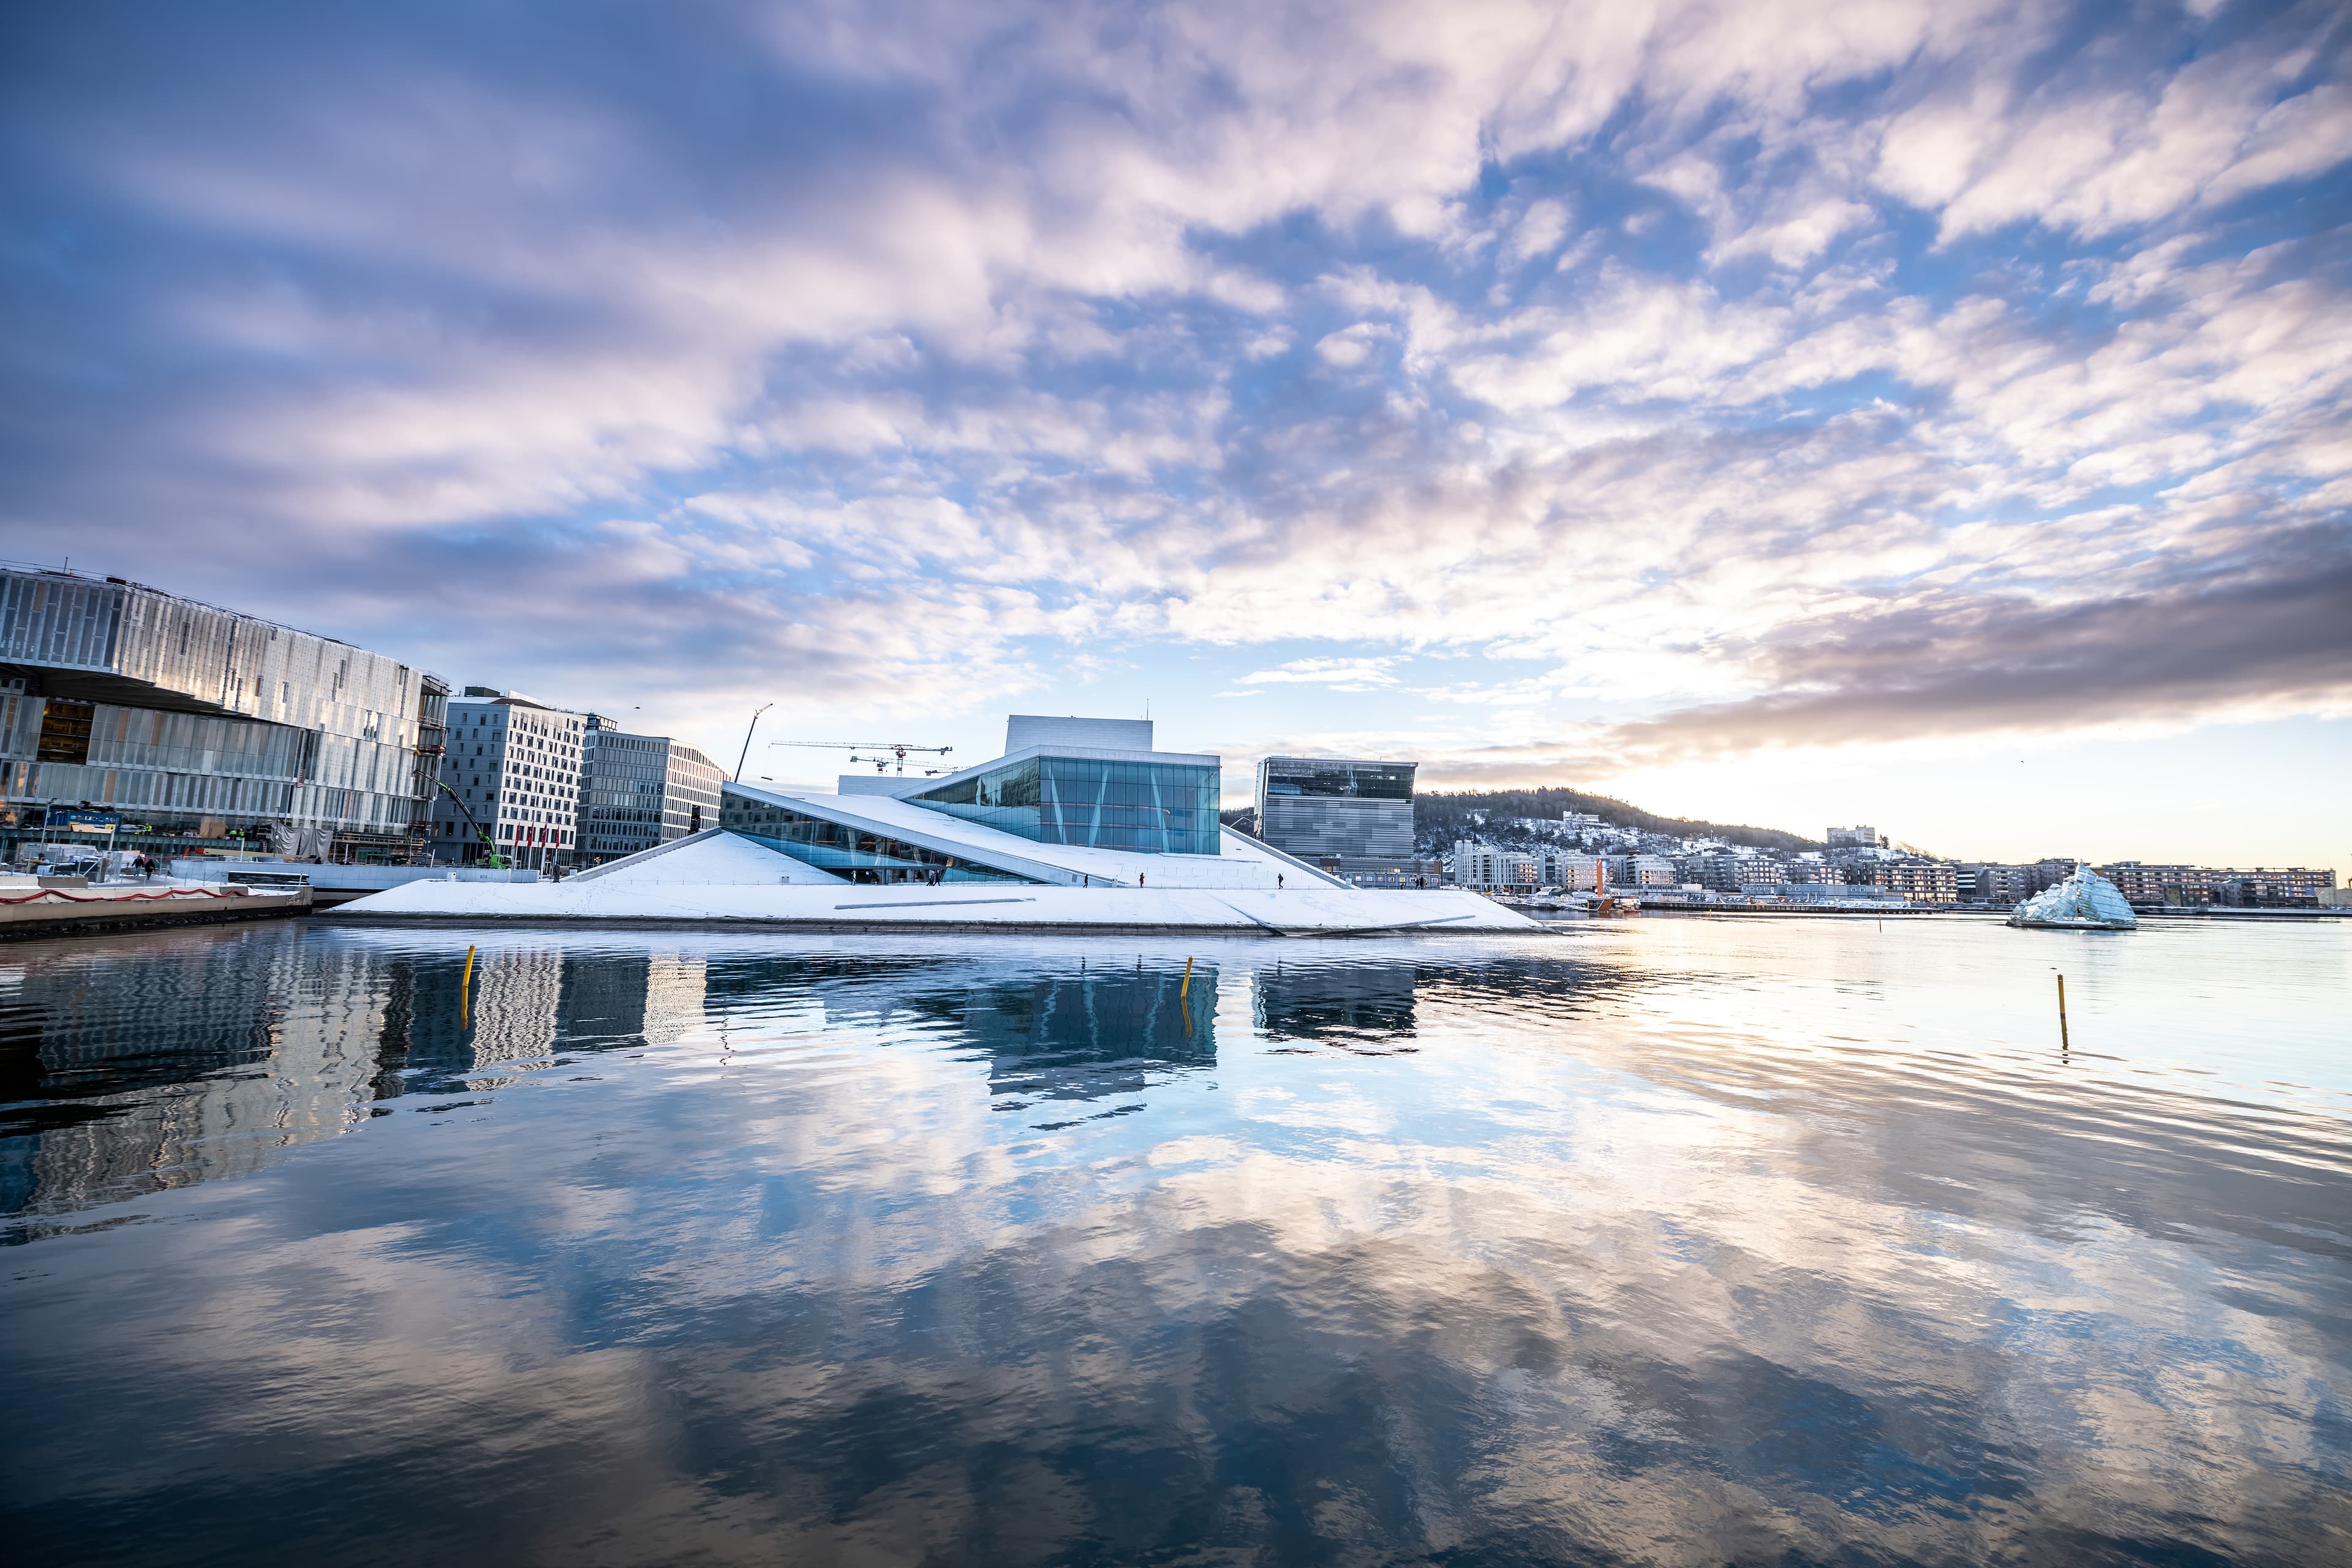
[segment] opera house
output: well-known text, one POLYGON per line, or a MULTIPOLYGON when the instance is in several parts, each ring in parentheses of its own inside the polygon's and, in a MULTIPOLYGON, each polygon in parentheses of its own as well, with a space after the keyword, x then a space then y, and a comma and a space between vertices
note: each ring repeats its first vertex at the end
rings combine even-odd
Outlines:
POLYGON ((343 906, 338 915, 370 919, 621 922, 823 929, 1006 928, 1087 932, 1213 931, 1314 934, 1540 930, 1525 917, 1463 889, 1361 889, 1220 823, 1221 758, 1154 750, 1150 721, 1013 716, 1003 756, 939 777, 846 776, 835 793, 730 783, 722 790, 719 826, 551 883, 414 882, 343 906))

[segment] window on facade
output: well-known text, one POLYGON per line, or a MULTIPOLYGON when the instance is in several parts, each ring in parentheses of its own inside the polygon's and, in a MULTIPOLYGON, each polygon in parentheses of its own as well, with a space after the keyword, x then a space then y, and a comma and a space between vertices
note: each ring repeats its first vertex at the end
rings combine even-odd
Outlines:
POLYGON ((48 699, 44 707, 36 755, 37 761, 87 764, 93 726, 94 704, 48 699))
POLYGON ((1265 768, 1265 787, 1266 795, 1402 800, 1412 800, 1415 769, 1411 765, 1340 763, 1335 762, 1291 763, 1268 761, 1265 768))
POLYGON ((1032 880, 937 851, 808 816, 771 803, 730 796, 722 799, 719 825, 849 882, 922 882, 937 874, 942 881, 1017 883, 1032 880))

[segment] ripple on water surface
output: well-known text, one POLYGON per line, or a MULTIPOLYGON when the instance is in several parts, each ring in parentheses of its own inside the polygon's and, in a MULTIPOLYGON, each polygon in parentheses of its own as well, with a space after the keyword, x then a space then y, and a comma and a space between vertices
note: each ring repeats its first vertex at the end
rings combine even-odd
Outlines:
POLYGON ((18 1561, 1108 1562, 2343 1561, 2352 1537, 2351 931, 2179 924, 2120 936, 2011 931, 1990 922, 1646 921, 1517 938, 1381 942, 809 939, 485 931, 467 983, 466 936, 277 924, 0 947, 0 1373, 11 1398, 0 1506, 18 1561), (2071 1050, 2058 1049, 2053 974, 2067 973, 2071 1050))

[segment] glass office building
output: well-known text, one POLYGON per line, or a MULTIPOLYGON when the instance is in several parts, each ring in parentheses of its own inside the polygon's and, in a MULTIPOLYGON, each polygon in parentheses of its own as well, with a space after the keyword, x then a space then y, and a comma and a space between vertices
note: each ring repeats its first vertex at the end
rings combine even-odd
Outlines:
POLYGON ((853 883, 919 883, 931 881, 1013 883, 1034 880, 924 847, 907 843, 855 825, 833 822, 771 800, 730 790, 722 794, 719 826, 853 883))
POLYGON ((1276 756, 1265 759, 1259 766, 1256 799, 1258 837, 1277 849, 1305 858, 1339 857, 1409 858, 1414 849, 1413 795, 1415 764, 1383 761, 1276 756))
POLYGON ((622 732, 602 717, 591 715, 583 736, 576 844, 583 863, 594 865, 654 847, 719 825, 719 788, 726 775, 699 750, 667 737, 622 732))
POLYGON ((1041 753, 978 772, 903 797, 910 803, 1037 842, 1134 852, 1214 856, 1220 854, 1220 768, 1213 763, 1130 760, 1041 753))
POLYGON ((94 812, 120 825, 112 843, 163 857, 240 840, 345 859, 406 860, 422 848, 423 791, 444 743, 447 684, 383 654, 124 581, 30 569, 0 568, 0 839, 44 834, 50 811, 94 812))

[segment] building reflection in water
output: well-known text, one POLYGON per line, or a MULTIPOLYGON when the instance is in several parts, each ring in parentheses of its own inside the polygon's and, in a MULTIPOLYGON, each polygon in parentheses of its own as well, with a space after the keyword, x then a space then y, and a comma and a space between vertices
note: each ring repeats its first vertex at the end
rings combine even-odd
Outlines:
POLYGON ((1416 969, 1409 963, 1367 963, 1339 964, 1279 963, 1253 975, 1254 1020, 1261 1035, 1273 1041, 1315 1041, 1358 1048, 1395 1049, 1415 1034, 1416 969))
POLYGON ((1216 971, 1202 963, 1192 970, 1099 968, 978 986, 968 996, 959 1020, 971 1045, 989 1051, 991 1093, 1025 1100, 1089 1100, 1139 1092, 1171 1071, 1214 1067, 1216 971))
POLYGON ((812 1008, 826 1027, 858 1026, 887 1038, 908 1034, 988 1053, 990 1092, 1024 1104, 1032 1100, 1083 1100, 1134 1093, 1169 1072, 1213 1067, 1218 974, 1215 965, 1195 960, 1191 970, 1163 958, 1105 966, 1087 956, 1017 949, 980 957, 879 952, 845 958, 831 953, 733 955, 712 963, 708 988, 712 1014, 748 1022, 794 1006, 812 1008))
POLYGON ((318 941, 289 926, 182 932, 144 940, 134 964, 109 964, 103 947, 28 942, 0 962, 0 1215, 58 1213, 257 1170, 291 1147, 341 1135, 402 1095, 493 1090, 574 1053, 669 1040, 702 1017, 704 961, 698 955, 521 947, 482 950, 463 1017, 458 1001, 465 951, 423 952, 364 941, 318 941))

